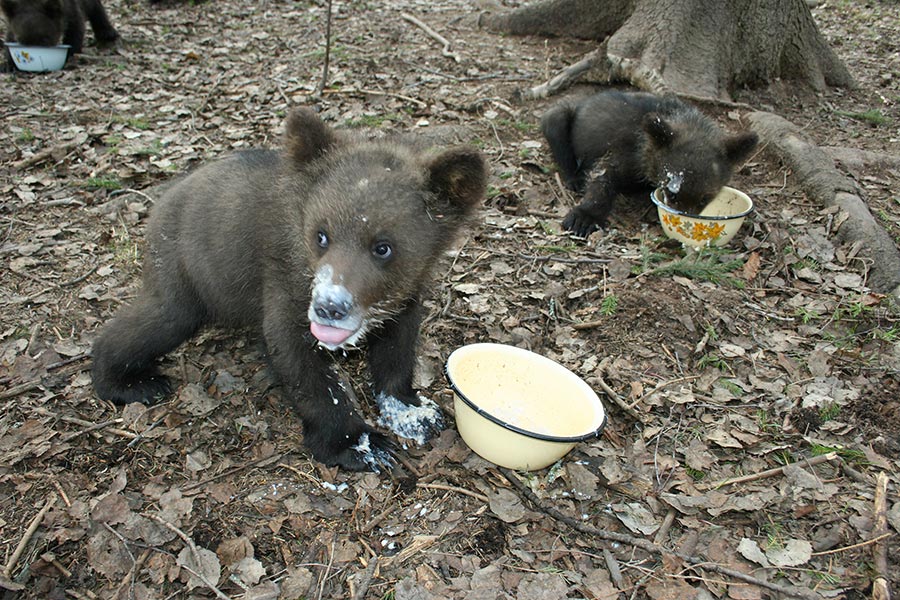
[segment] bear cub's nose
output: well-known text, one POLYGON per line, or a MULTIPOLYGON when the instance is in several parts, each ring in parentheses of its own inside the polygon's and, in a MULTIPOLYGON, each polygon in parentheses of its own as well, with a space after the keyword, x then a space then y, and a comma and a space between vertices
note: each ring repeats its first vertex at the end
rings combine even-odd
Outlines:
POLYGON ((314 309, 316 315, 323 319, 331 321, 340 321, 346 318, 350 311, 350 305, 345 302, 337 302, 329 300, 324 302, 317 303, 314 309))

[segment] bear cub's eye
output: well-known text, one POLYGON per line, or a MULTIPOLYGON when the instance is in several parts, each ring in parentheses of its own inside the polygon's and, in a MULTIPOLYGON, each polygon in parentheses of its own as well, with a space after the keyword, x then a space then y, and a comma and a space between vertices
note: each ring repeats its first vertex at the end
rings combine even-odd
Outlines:
POLYGON ((384 241, 382 241, 377 243, 373 246, 372 251, 373 255, 381 259, 387 259, 391 257, 393 253, 393 249, 389 243, 384 241))
POLYGON ((327 248, 329 244, 329 240, 327 235, 324 231, 320 230, 317 233, 317 243, 320 248, 327 248))

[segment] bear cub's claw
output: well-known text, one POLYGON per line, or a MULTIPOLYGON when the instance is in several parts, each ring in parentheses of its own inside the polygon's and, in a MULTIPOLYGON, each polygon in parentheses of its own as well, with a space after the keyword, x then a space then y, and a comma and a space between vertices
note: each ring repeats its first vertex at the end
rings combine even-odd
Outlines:
POLYGON ((568 231, 579 237, 586 238, 592 233, 600 229, 600 226, 592 216, 588 215, 579 207, 575 207, 568 213, 563 222, 563 228, 568 231))
POLYGON ((394 444, 383 435, 373 431, 361 434, 356 444, 341 453, 336 457, 340 465, 348 469, 359 471, 368 470, 379 474, 382 470, 391 471, 396 463, 393 454, 395 449, 394 444))

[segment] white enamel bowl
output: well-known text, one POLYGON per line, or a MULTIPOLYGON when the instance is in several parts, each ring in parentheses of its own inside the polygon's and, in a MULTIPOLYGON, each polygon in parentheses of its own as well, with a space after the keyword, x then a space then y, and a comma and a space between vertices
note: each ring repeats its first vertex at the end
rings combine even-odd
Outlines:
POLYGON ((564 456, 578 443, 598 437, 606 423, 605 411, 595 392, 579 377, 555 361, 526 350, 502 344, 480 343, 461 347, 449 355, 444 371, 455 396, 454 406, 458 431, 470 448, 485 459, 503 467, 519 470, 536 470, 549 466, 564 456))
POLYGON ((20 44, 10 42, 5 44, 9 51, 17 68, 23 71, 38 72, 54 71, 62 69, 66 61, 70 45, 44 46, 24 46, 20 44))

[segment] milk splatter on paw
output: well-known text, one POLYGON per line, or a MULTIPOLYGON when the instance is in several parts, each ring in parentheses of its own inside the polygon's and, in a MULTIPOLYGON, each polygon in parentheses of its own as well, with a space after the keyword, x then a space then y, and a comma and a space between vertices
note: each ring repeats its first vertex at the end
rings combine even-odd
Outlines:
POLYGON ((384 449, 372 444, 369 433, 362 433, 356 445, 352 446, 351 449, 359 453, 362 460, 367 465, 376 473, 380 473, 382 469, 389 470, 394 466, 394 460, 389 452, 384 449))
POLYGON ((389 429, 398 436, 415 441, 418 445, 422 445, 436 433, 445 427, 443 414, 438 406, 431 400, 419 395, 420 406, 408 405, 395 397, 381 392, 376 398, 380 411, 380 415, 377 421, 378 425, 389 429))

